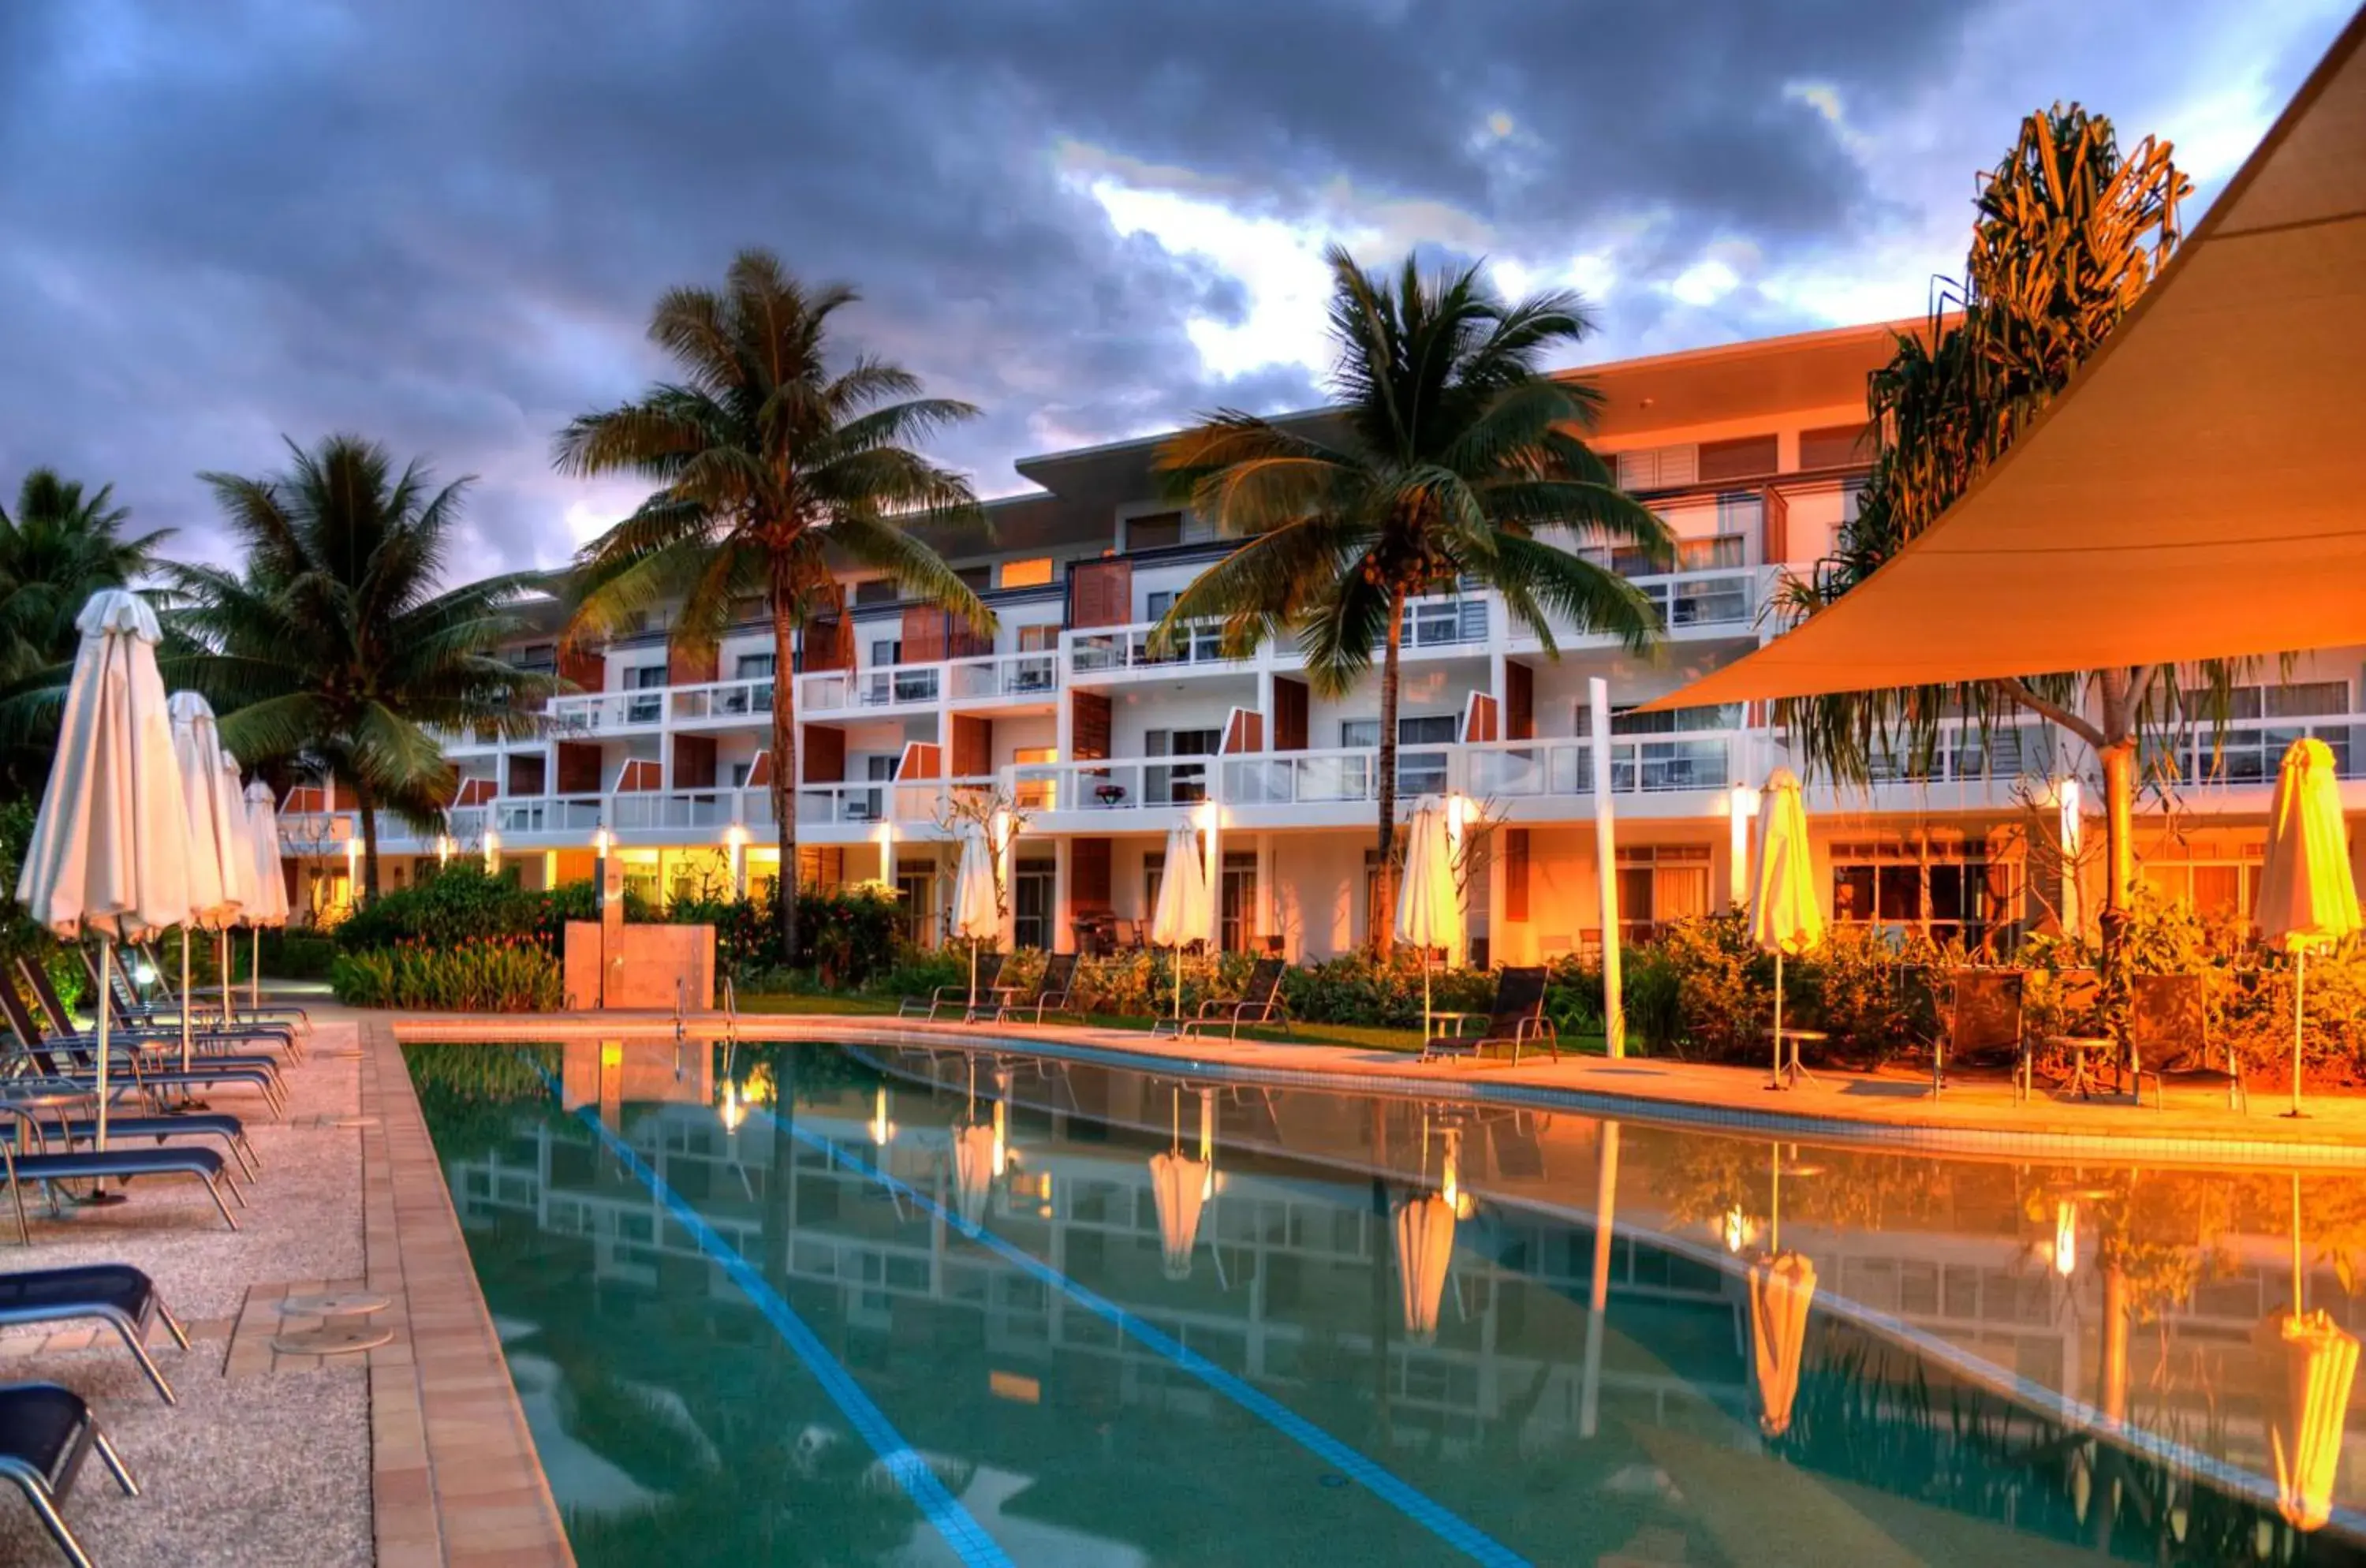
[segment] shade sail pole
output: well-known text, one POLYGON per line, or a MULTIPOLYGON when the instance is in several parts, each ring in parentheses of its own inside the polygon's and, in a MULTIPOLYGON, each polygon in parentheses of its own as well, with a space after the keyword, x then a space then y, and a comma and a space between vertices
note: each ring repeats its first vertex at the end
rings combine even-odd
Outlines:
POLYGON ((1617 842, 1611 788, 1610 717, 1607 681, 1594 676, 1588 681, 1593 783, 1603 953, 1604 1017, 1606 1054, 1613 1058, 1624 1057, 1625 1035, 1616 863, 1617 842))

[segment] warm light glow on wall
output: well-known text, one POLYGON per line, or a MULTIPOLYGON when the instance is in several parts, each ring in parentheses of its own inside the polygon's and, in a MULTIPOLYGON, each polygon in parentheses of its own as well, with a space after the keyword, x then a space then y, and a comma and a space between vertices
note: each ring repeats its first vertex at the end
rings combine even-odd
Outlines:
POLYGON ((596 853, 603 856, 608 854, 614 845, 614 839, 612 831, 603 825, 595 829, 592 842, 596 853))

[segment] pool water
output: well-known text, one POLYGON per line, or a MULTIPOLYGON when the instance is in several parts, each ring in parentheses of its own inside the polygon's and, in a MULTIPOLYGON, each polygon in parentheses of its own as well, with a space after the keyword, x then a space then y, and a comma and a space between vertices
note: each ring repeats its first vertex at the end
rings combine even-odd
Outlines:
POLYGON ((1949 1159, 1397 1098, 1264 1089, 1009 1055, 860 1046, 709 1046, 659 1042, 410 1048, 412 1075, 551 1485, 584 1563, 1653 1563, 2325 1562, 2366 1561, 2353 1361, 2366 1311, 2349 1293, 2366 1250, 2366 1179, 2339 1175, 1949 1159))

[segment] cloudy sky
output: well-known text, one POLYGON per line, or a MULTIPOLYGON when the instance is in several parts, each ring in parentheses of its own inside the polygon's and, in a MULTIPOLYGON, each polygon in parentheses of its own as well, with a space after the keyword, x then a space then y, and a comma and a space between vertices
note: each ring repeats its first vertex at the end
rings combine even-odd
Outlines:
POLYGON ((1378 262, 1416 244, 1490 262, 1506 289, 1574 284, 1596 307, 1595 359, 1917 312, 1963 251, 1973 172, 1996 161, 2032 107, 2070 97, 2174 141, 2207 199, 2255 141, 2348 15, 2347 0, 0 0, 0 496, 36 464, 115 485, 143 525, 178 527, 187 555, 221 549, 197 470, 276 468, 282 440, 356 429, 479 482, 470 513, 482 568, 555 562, 637 498, 551 474, 550 434, 572 413, 624 399, 662 369, 641 337, 648 305, 668 284, 716 279, 738 246, 769 245, 806 274, 859 284, 850 343, 900 359, 986 413, 943 446, 988 494, 1020 489, 1015 457, 1154 431, 1216 404, 1290 409, 1320 400, 1322 245, 1335 238, 1378 262))

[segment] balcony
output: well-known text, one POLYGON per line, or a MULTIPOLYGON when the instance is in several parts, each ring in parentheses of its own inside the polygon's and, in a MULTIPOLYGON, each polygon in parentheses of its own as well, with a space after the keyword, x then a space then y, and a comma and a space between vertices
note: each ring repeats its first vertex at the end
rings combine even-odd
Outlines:
POLYGON ((2205 787, 2272 786, 2285 750, 2296 740, 2312 738, 2323 741, 2332 753, 2337 777, 2345 780, 2366 779, 2366 714, 2231 720, 2222 731, 2205 720, 2193 723, 2191 731, 2168 746, 2146 746, 2145 761, 2147 773, 2172 777, 2180 784, 2205 787))
POLYGON ((822 671, 800 677, 798 690, 799 713, 817 715, 865 711, 883 712, 937 705, 942 690, 945 666, 935 663, 875 667, 852 671, 822 671))
POLYGON ((774 704, 775 682, 770 676, 666 688, 667 712, 674 726, 718 725, 727 726, 755 720, 769 721, 774 704))
POLYGON ((951 699, 958 703, 1049 700, 1059 688, 1060 656, 1051 651, 1028 651, 956 660, 948 667, 951 699))
POLYGON ((1068 632, 1062 637, 1071 677, 1108 677, 1132 671, 1169 671, 1180 667, 1245 667, 1251 660, 1227 659, 1222 654, 1220 631, 1212 624, 1193 627, 1188 638, 1171 651, 1155 656, 1148 645, 1156 622, 1143 622, 1126 626, 1068 632))

